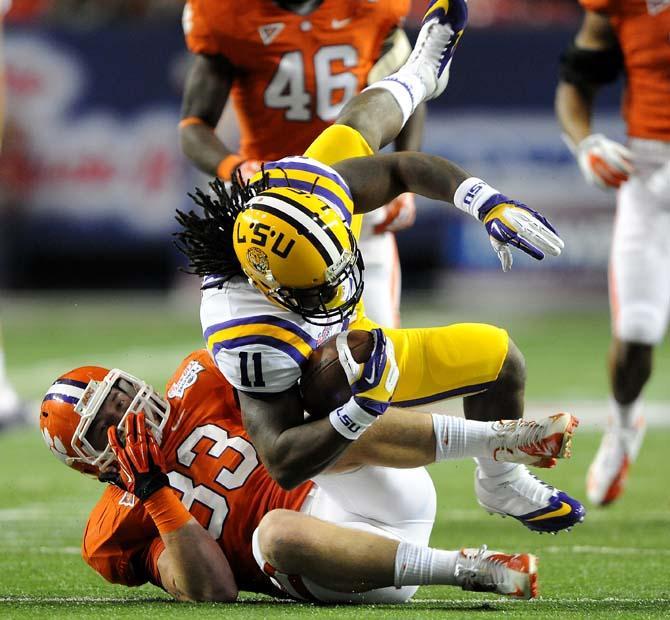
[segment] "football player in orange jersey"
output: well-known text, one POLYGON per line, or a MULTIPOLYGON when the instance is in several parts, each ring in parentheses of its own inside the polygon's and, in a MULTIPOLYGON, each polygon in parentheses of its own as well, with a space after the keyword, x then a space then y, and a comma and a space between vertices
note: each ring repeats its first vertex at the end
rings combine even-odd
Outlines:
MULTIPOLYGON (((317 135, 335 120, 345 103, 365 86, 395 71, 408 58, 411 48, 401 25, 410 5, 409 0, 344 1, 304 0, 252 0, 242 3, 214 0, 189 0, 185 6, 183 23, 188 49, 196 55, 185 85, 180 136, 183 151, 201 171, 228 181, 236 169, 247 179, 259 170, 259 162, 304 152, 317 135), (213 132, 230 96, 240 124, 241 140, 239 152, 233 152, 213 132)), ((394 232, 414 224, 414 195, 407 192, 364 218, 360 245, 366 264, 366 285, 364 300, 369 315, 380 324, 397 327, 399 323, 400 269, 394 232)), ((395 141, 396 150, 416 150, 420 148, 425 108, 421 105, 395 141)))
POLYGON ((670 309, 670 247, 667 240, 670 230, 670 0, 579 0, 586 10, 582 26, 573 43, 562 56, 561 78, 556 94, 557 115, 586 180, 605 189, 617 189, 617 210, 611 254, 609 284, 613 334, 609 357, 609 371, 612 395, 610 421, 588 473, 587 492, 590 500, 597 505, 606 505, 617 499, 624 490, 629 468, 637 456, 644 434, 645 425, 641 404, 642 391, 651 374, 653 350, 662 340, 666 331, 670 309), (616 80, 623 73, 626 79, 623 113, 628 133, 628 145, 624 146, 593 130, 592 109, 596 92, 602 84, 616 80))
MULTIPOLYGON (((58 378, 48 390, 41 405, 40 428, 51 453, 71 467, 110 483, 88 519, 83 542, 83 557, 90 566, 111 582, 132 586, 149 581, 182 600, 234 601, 239 589, 320 602, 394 603, 407 601, 421 584, 457 585, 467 589, 530 598, 537 594, 535 557, 528 554, 506 554, 481 548, 449 551, 427 547, 435 516, 435 490, 424 466, 441 455, 430 416, 391 410, 376 428, 349 449, 329 475, 284 491, 271 479, 244 430, 236 394, 204 349, 188 355, 166 385, 165 399, 143 381, 122 371, 91 366, 74 369, 58 378)), ((514 447, 490 425, 487 441, 463 451, 463 455, 486 454, 504 447, 509 460, 537 461, 519 445, 514 447)), ((517 424, 547 428, 554 423, 550 420, 517 424)), ((525 433, 529 450, 532 434, 525 433)), ((569 444, 570 433, 560 438, 569 444)))

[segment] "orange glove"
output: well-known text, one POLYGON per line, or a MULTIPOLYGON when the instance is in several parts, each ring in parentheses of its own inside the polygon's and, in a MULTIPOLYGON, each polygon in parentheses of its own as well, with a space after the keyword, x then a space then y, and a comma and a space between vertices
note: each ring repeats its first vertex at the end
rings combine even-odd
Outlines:
POLYGON ((125 446, 121 445, 118 436, 116 426, 110 427, 107 432, 110 446, 116 457, 118 462, 120 481, 125 489, 143 501, 160 489, 169 485, 169 481, 165 471, 165 465, 164 458, 154 437, 146 428, 144 413, 130 413, 126 419, 126 429, 125 446))

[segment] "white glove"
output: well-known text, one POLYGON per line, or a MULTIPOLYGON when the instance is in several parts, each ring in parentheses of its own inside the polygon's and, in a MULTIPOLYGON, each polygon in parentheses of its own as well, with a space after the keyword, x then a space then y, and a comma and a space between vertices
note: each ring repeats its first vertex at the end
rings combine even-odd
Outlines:
POLYGON ((385 217, 383 221, 377 224, 374 228, 374 234, 380 234, 387 232, 396 232, 412 226, 416 218, 416 213, 415 198, 413 193, 408 192, 401 194, 381 208, 384 210, 385 217))
POLYGON ((596 185, 603 189, 617 188, 628 179, 630 174, 634 171, 633 160, 633 153, 623 145, 609 139, 601 134, 591 134, 582 140, 573 150, 583 175, 589 184, 596 185))
POLYGON ((461 183, 455 192, 454 205, 483 222, 489 235, 490 242, 500 261, 503 271, 509 271, 513 263, 513 256, 510 246, 515 247, 537 260, 542 260, 546 254, 559 257, 564 245, 556 230, 542 214, 522 203, 510 199, 477 177, 470 177, 461 183))

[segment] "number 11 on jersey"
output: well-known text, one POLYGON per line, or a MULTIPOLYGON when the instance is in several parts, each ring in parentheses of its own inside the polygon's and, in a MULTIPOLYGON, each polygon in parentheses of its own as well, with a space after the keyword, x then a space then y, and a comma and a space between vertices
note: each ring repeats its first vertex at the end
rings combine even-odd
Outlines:
POLYGON ((250 376, 248 362, 249 353, 245 351, 239 353, 240 361, 240 370, 241 384, 245 387, 265 387, 262 371, 261 352, 254 352, 251 356, 253 368, 252 367, 253 383, 250 379, 250 376))

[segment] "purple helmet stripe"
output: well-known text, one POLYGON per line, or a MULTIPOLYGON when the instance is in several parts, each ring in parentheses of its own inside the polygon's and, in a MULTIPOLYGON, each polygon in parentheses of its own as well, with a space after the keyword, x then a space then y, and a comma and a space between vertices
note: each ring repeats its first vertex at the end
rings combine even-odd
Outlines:
POLYGON ((60 401, 61 402, 65 402, 74 405, 78 404, 80 399, 79 398, 63 394, 55 393, 50 393, 44 397, 43 402, 54 400, 60 401))
POLYGON ((58 385, 62 384, 69 385, 77 387, 84 389, 88 386, 88 383, 72 379, 62 378, 55 381, 53 385, 58 385))

